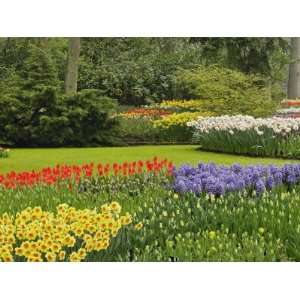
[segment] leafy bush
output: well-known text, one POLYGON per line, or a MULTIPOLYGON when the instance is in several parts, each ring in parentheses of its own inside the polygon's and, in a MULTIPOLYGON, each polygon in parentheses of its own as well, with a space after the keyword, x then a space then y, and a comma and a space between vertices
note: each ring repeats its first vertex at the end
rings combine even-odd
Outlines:
POLYGON ((113 144, 115 140, 117 121, 110 117, 115 110, 117 105, 116 101, 110 98, 102 96, 101 92, 94 90, 85 90, 71 96, 58 96, 56 90, 51 87, 41 87, 35 93, 25 94, 14 97, 7 95, 0 99, 0 106, 3 107, 4 112, 0 117, 0 130, 1 134, 0 139, 6 142, 14 145, 31 146, 61 146, 72 145, 76 146, 93 145, 113 144))
POLYGON ((204 110, 215 112, 219 114, 247 114, 255 116, 263 116, 268 115, 274 112, 276 108, 276 103, 272 102, 269 89, 266 87, 262 78, 255 75, 249 75, 236 71, 213 65, 208 67, 202 66, 192 70, 182 70, 177 73, 176 88, 176 98, 182 99, 195 99, 204 100, 204 110))
POLYGON ((82 42, 81 55, 82 59, 80 63, 78 89, 94 88, 103 90, 106 95, 119 100, 120 104, 138 105, 149 104, 160 99, 173 97, 174 89, 175 73, 179 66, 183 68, 189 68, 199 63, 201 59, 201 51, 198 45, 189 43, 188 38, 83 38, 82 42))

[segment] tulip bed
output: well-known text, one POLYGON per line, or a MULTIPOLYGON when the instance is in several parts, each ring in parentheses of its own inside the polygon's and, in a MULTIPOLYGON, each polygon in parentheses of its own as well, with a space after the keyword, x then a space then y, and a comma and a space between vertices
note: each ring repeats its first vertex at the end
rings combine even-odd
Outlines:
POLYGON ((241 166, 236 164, 229 166, 219 166, 212 164, 201 164, 194 166, 183 165, 177 168, 168 160, 155 157, 151 160, 108 164, 63 165, 30 172, 10 172, 0 177, 0 261, 300 261, 300 164, 289 164, 282 166, 241 166))
POLYGON ((293 118, 282 118, 278 117, 264 118, 255 118, 251 116, 240 115, 232 116, 226 116, 201 118, 187 123, 188 127, 193 128, 194 132, 194 141, 200 145, 202 149, 228 153, 252 155, 255 156, 281 157, 288 158, 300 158, 300 120, 293 118))

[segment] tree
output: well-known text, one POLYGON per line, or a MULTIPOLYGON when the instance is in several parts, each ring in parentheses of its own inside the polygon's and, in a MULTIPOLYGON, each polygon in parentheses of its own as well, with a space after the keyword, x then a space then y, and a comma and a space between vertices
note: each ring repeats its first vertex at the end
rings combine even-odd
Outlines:
POLYGON ((80 48, 80 38, 78 37, 72 37, 74 38, 69 38, 69 46, 68 53, 67 66, 65 80, 65 93, 68 94, 72 94, 77 92, 78 69, 79 62, 80 48))
MULTIPOLYGON (((207 64, 216 63, 232 69, 236 69, 248 74, 253 73, 260 74, 266 76, 271 77, 272 73, 272 68, 271 61, 274 55, 277 55, 278 50, 288 54, 288 44, 285 38, 277 37, 272 38, 260 37, 256 38, 252 37, 223 37, 219 38, 211 37, 208 38, 200 37, 189 38, 192 43, 200 43, 202 46, 202 55, 207 64)), ((277 63, 281 64, 281 61, 277 63)))
POLYGON ((291 99, 295 99, 300 97, 300 37, 293 37, 295 38, 291 38, 291 62, 289 66, 289 71, 288 90, 288 98, 291 99))

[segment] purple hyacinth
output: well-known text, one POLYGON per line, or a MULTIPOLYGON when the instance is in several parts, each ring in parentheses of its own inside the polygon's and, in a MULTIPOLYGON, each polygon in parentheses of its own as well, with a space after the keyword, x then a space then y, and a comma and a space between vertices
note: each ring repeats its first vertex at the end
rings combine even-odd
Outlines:
POLYGON ((261 195, 266 189, 266 187, 263 181, 264 180, 259 179, 255 184, 255 190, 258 195, 261 195))
POLYGON ((255 189, 258 195, 262 194, 265 190, 270 190, 275 187, 286 183, 290 185, 295 184, 300 182, 300 164, 287 164, 282 167, 278 167, 273 165, 268 166, 256 165, 243 167, 237 164, 230 166, 219 166, 215 164, 208 164, 200 163, 196 168, 189 165, 183 165, 180 167, 174 169, 174 183, 173 187, 178 193, 192 192, 196 194, 205 193, 209 193, 218 196, 225 194, 227 192, 240 192, 246 190, 250 192, 255 189))

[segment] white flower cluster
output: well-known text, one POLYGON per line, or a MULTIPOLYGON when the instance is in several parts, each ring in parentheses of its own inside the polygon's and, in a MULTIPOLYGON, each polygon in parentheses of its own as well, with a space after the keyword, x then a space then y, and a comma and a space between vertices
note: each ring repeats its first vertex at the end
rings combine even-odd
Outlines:
POLYGON ((241 131, 245 132, 246 131, 253 130, 259 135, 263 135, 265 129, 271 129, 273 132, 275 134, 284 136, 290 133, 300 133, 300 119, 288 118, 273 117, 269 118, 255 118, 251 116, 243 115, 239 115, 231 116, 225 115, 218 117, 200 117, 196 120, 187 123, 187 126, 194 128, 197 133, 208 133, 213 130, 216 131, 226 131, 233 135, 233 134, 241 131))

